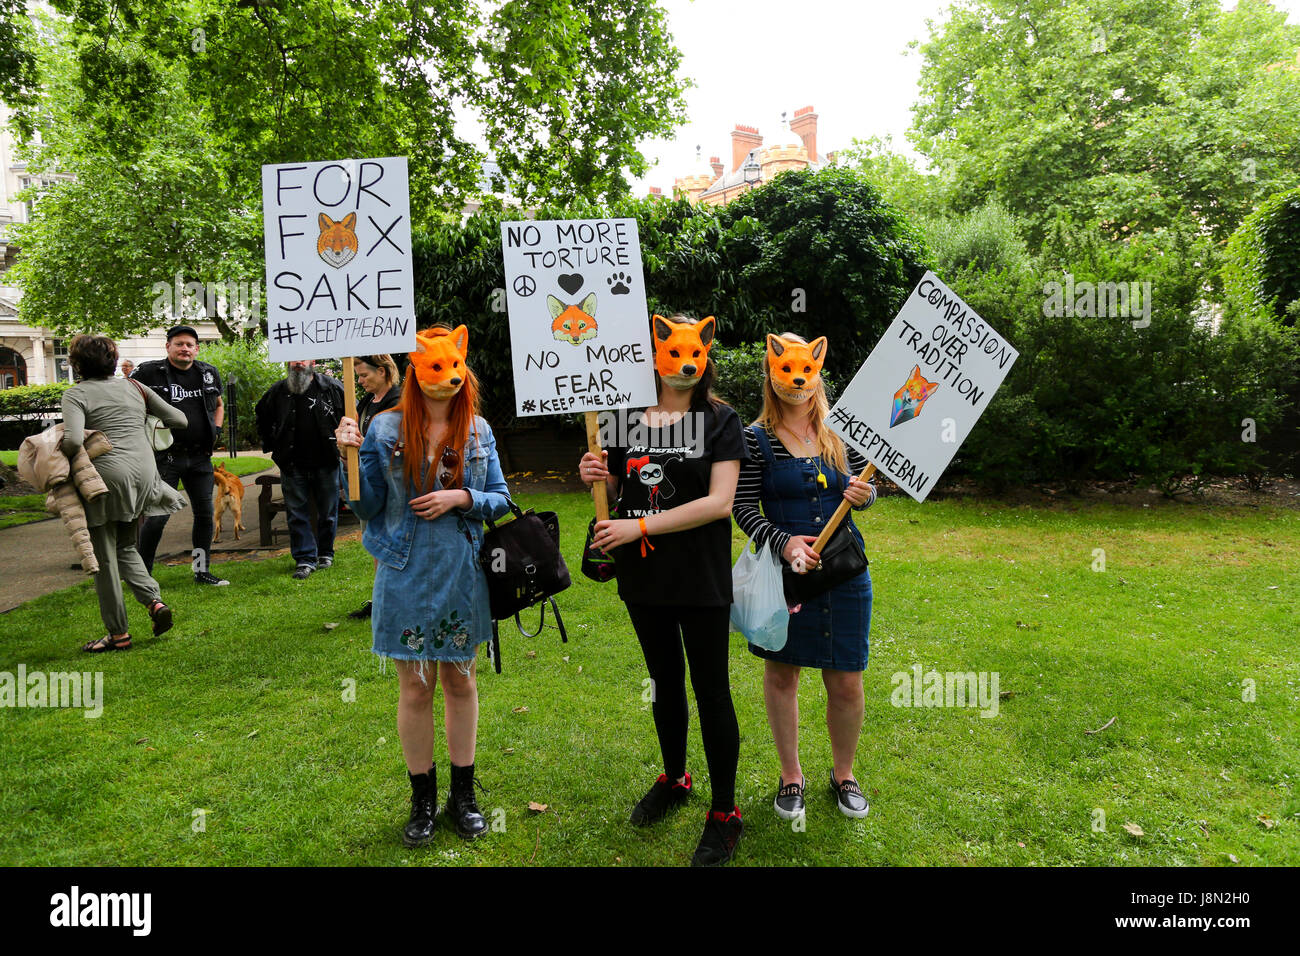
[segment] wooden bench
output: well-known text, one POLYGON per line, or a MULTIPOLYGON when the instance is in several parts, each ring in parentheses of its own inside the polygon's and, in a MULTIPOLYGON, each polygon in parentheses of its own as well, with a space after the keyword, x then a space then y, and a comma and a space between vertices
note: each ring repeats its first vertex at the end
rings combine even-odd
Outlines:
POLYGON ((287 533, 287 526, 282 529, 274 529, 272 525, 275 515, 286 510, 283 500, 273 502, 273 486, 281 484, 279 475, 263 475, 256 478, 256 484, 261 488, 258 499, 259 531, 260 545, 264 547, 272 547, 275 535, 282 532, 287 533))
MULTIPOLYGON (((287 514, 284 527, 274 527, 273 523, 276 515, 286 511, 284 500, 273 500, 273 487, 282 484, 279 475, 261 475, 254 480, 261 490, 258 497, 259 543, 261 547, 273 547, 276 534, 288 534, 287 514)), ((339 527, 358 520, 342 501, 340 502, 337 523, 339 527)), ((318 521, 315 504, 310 502, 312 528, 316 528, 318 521)))

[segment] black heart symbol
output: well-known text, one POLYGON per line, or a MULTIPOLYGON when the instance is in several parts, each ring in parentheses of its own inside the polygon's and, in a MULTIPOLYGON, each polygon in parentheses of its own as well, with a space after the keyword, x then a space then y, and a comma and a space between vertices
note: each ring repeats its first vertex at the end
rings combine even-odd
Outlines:
POLYGON ((563 290, 570 295, 574 295, 584 285, 584 277, 580 274, 575 273, 571 274, 560 274, 557 279, 558 283, 563 290))

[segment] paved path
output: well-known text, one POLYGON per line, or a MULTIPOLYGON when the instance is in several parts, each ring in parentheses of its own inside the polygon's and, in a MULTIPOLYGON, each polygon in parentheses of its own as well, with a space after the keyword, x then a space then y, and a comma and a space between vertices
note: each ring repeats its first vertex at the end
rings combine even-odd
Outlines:
MULTIPOLYGON (((92 579, 81 568, 79 559, 61 520, 55 518, 0 530, 0 613, 40 596, 92 579)), ((234 541, 230 514, 224 515, 220 542, 213 546, 213 564, 217 565, 227 556, 254 551, 265 557, 282 551, 289 545, 282 512, 276 516, 274 524, 280 530, 273 549, 260 549, 257 500, 261 489, 255 484, 256 474, 241 478, 245 488, 242 512, 243 529, 239 542, 234 541)), ((188 505, 184 510, 171 516, 160 541, 156 561, 168 564, 190 561, 191 552, 192 513, 188 505)), ((278 467, 258 474, 279 475, 278 467)), ((281 500, 280 487, 273 488, 275 500, 281 500)))

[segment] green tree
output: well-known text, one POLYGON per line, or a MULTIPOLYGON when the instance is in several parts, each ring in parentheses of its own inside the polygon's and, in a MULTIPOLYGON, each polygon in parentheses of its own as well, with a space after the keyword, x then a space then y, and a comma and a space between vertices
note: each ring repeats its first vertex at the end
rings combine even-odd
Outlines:
POLYGON ((762 341, 767 333, 789 330, 809 338, 825 334, 832 342, 827 363, 832 374, 849 379, 873 348, 933 258, 912 222, 882 198, 878 189, 852 169, 833 167, 816 172, 805 170, 784 172, 759 189, 751 190, 719 210, 719 221, 726 230, 752 219, 754 228, 728 242, 726 259, 729 275, 723 288, 734 341, 762 341))
POLYGON ((1300 304, 1300 188, 1272 196, 1244 220, 1227 244, 1223 273, 1228 318, 1232 320, 1250 317, 1295 326, 1297 308, 1300 304))
POLYGON ((852 168, 878 188, 885 199, 911 217, 935 217, 943 214, 948 208, 947 194, 951 191, 951 184, 946 183, 939 174, 922 172, 911 159, 894 149, 891 136, 852 140, 852 145, 841 153, 839 161, 852 168))
POLYGON ((43 135, 30 149, 31 167, 72 173, 77 182, 56 187, 41 199, 35 223, 17 233, 25 260, 15 274, 25 291, 21 310, 32 321, 64 331, 93 328, 123 336, 161 323, 152 310, 157 282, 251 280, 262 275, 260 167, 268 163, 373 155, 405 155, 410 159, 412 216, 416 228, 457 217, 466 199, 481 198, 484 152, 457 128, 461 118, 482 125, 512 192, 533 199, 582 197, 591 201, 626 194, 626 175, 643 173, 647 162, 635 145, 644 137, 666 135, 684 119, 684 81, 674 74, 680 60, 656 0, 619 0, 613 3, 509 0, 505 4, 371 0, 186 0, 54 0, 40 62, 46 95, 22 116, 43 135))
POLYGON ((512 0, 493 12, 478 51, 488 67, 481 107, 485 130, 502 173, 519 199, 565 205, 577 200, 610 201, 629 195, 628 179, 645 175, 650 164, 637 145, 645 137, 667 135, 687 120, 684 93, 690 82, 679 77, 681 56, 668 29, 666 13, 652 0, 512 0))
POLYGON ((25 0, 0 0, 0 101, 12 107, 24 108, 32 105, 35 101, 37 83, 36 59, 25 0))
POLYGON ((921 97, 914 106, 913 140, 955 187, 954 204, 968 210, 993 195, 1029 222, 1032 242, 1041 238, 1060 210, 1080 222, 1100 220, 1114 238, 1187 220, 1223 240, 1265 195, 1300 182, 1300 27, 1286 24, 1286 14, 1261 0, 1244 0, 1226 12, 1213 0, 981 0, 955 8, 921 46, 921 97))

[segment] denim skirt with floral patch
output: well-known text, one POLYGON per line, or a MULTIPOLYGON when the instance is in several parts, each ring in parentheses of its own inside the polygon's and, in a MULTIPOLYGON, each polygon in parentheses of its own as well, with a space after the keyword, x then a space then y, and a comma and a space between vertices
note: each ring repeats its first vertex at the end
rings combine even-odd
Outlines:
POLYGON ((491 621, 486 579, 477 559, 481 535, 453 510, 431 521, 417 519, 407 563, 401 570, 379 560, 374 584, 372 616, 373 653, 400 660, 469 661, 476 656, 478 645, 491 638, 491 621))

